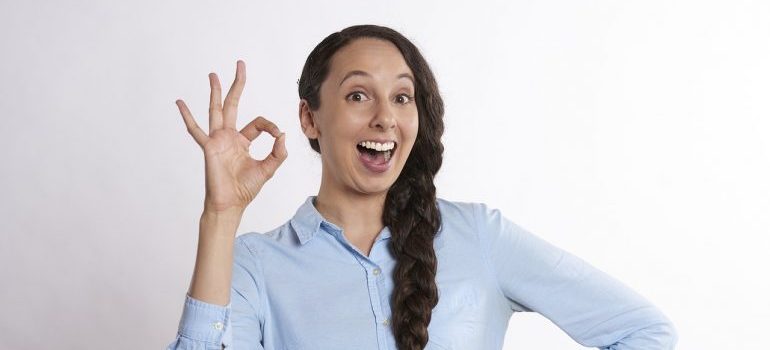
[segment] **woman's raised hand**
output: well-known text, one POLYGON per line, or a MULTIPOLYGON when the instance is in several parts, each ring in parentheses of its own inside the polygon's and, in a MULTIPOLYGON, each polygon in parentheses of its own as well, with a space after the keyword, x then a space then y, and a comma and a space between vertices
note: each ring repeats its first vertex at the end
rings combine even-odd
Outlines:
POLYGON ((238 210, 242 212, 257 195, 266 181, 270 179, 288 155, 285 145, 285 134, 272 122, 260 116, 253 120, 240 130, 236 130, 237 108, 246 81, 245 62, 238 60, 235 79, 224 101, 224 107, 221 100, 221 86, 216 73, 209 73, 211 91, 209 113, 209 131, 208 135, 199 127, 185 103, 181 100, 176 101, 188 131, 204 151, 205 161, 206 191, 204 211, 213 212, 222 212, 230 210, 238 210), (249 146, 264 130, 276 138, 271 153, 262 160, 254 160, 249 153, 249 146))

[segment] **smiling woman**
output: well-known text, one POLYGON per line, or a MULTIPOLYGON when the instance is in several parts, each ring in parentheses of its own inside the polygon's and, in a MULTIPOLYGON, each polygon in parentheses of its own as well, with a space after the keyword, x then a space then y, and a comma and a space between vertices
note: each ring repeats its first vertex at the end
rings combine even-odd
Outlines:
POLYGON ((260 116, 239 131, 235 129, 238 102, 245 83, 245 63, 238 61, 235 80, 222 104, 218 77, 212 73, 208 135, 199 128, 183 101, 177 101, 187 129, 204 151, 206 162, 206 200, 201 220, 197 258, 178 333, 168 349, 234 348, 239 349, 501 349, 508 322, 513 312, 537 312, 547 317, 580 344, 607 349, 673 349, 677 334, 668 318, 646 299, 581 259, 535 236, 483 203, 454 202, 437 197, 433 179, 442 165, 443 103, 433 73, 417 48, 398 32, 382 26, 359 25, 328 35, 308 56, 299 81, 299 121, 312 149, 321 154, 322 177, 318 195, 308 197, 292 218, 274 230, 263 234, 254 232, 234 237, 245 208, 286 158, 285 135, 270 121, 260 116), (272 153, 260 162, 249 157, 248 145, 265 130, 276 139, 272 153))
MULTIPOLYGON (((300 114, 303 129, 312 146, 330 166, 324 166, 321 190, 316 201, 320 214, 337 222, 345 221, 333 203, 345 202, 346 193, 355 193, 355 201, 369 201, 378 210, 370 212, 377 232, 387 225, 393 237, 389 249, 396 262, 392 276, 395 286, 391 296, 393 334, 400 349, 422 349, 427 342, 431 311, 438 301, 435 279, 437 264, 433 241, 440 224, 433 180, 442 163, 443 106, 433 74, 417 48, 400 34, 388 28, 372 26, 355 26, 329 36, 310 54, 299 82, 300 114), (346 144, 358 146, 363 143, 365 151, 350 152, 346 144)), ((364 235, 351 235, 352 242, 361 242, 359 248, 369 256, 372 239, 364 235)))

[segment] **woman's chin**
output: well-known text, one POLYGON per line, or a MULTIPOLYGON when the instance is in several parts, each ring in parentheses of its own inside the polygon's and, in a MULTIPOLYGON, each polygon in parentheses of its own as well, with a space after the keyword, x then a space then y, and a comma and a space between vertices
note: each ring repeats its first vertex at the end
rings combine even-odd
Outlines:
POLYGON ((395 181, 397 177, 389 176, 371 176, 366 174, 358 173, 354 180, 356 187, 360 193, 367 194, 380 194, 388 191, 395 181))
POLYGON ((371 179, 368 181, 363 181, 357 185, 358 191, 363 194, 373 195, 385 193, 391 188, 392 182, 384 179, 379 179, 375 180, 371 179))

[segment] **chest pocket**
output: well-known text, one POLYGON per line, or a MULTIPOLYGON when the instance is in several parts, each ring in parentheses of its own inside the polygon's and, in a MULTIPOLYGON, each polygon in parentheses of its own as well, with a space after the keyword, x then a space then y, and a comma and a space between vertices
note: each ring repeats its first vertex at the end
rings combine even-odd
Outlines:
MULTIPOLYGON (((429 340, 427 349, 445 350, 456 349, 462 349, 470 341, 475 341, 481 333, 483 326, 481 302, 477 285, 466 281, 439 290, 439 302, 433 310, 429 327, 429 340)), ((473 348, 473 345, 464 348, 473 348)))
POLYGON ((466 311, 469 309, 473 309, 479 305, 479 294, 473 282, 461 283, 453 284, 444 288, 439 288, 439 301, 434 309, 434 313, 448 313, 452 314, 459 313, 466 311))

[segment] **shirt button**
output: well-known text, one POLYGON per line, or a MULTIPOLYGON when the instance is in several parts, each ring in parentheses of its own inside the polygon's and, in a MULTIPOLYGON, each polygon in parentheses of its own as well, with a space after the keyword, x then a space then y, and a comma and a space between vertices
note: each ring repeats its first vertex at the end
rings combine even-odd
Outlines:
POLYGON ((224 325, 223 324, 222 322, 217 322, 213 324, 214 328, 218 330, 222 330, 224 325))
POLYGON ((390 320, 389 318, 385 318, 387 319, 383 320, 382 324, 385 326, 388 326, 390 324, 390 320))
POLYGON ((381 270, 379 268, 375 268, 373 271, 373 273, 375 276, 380 274, 381 270))

